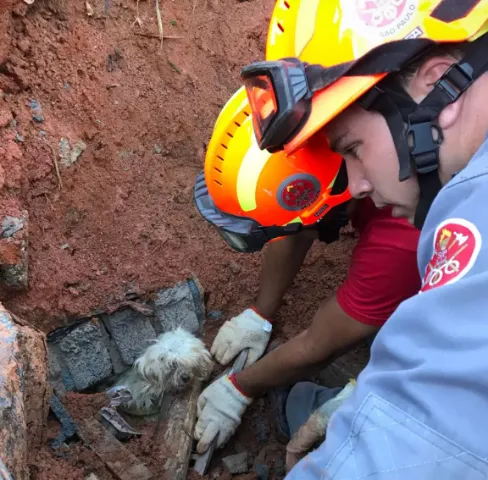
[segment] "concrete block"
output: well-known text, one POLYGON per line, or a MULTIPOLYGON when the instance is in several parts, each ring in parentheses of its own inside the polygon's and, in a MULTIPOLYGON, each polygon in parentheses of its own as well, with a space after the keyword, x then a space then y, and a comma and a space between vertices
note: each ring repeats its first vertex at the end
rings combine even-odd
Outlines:
POLYGON ((130 308, 126 308, 117 311, 110 315, 103 315, 102 319, 117 346, 123 362, 128 366, 132 365, 137 358, 151 343, 157 336, 155 331, 148 317, 130 308))
POLYGON ((93 319, 81 324, 72 330, 58 342, 66 363, 74 380, 75 386, 78 391, 84 390, 109 377, 112 373, 112 365, 109 353, 108 347, 104 341, 100 324, 98 319, 93 319))
POLYGON ((201 324, 199 319, 198 310, 200 306, 196 307, 195 302, 195 289, 190 287, 188 282, 178 283, 175 287, 159 291, 155 300, 156 328, 158 334, 171 330, 178 327, 182 327, 194 334, 201 332, 201 324))
MULTIPOLYGON (((103 324, 105 328, 101 328, 100 330, 104 339, 105 344, 108 346, 109 353, 112 365, 113 372, 116 376, 127 370, 128 366, 124 363, 122 357, 118 348, 116 344, 113 340, 108 332, 108 327, 104 321, 103 324)), ((102 320, 103 315, 99 316, 102 320)))
POLYGON ((49 382, 58 396, 63 396, 68 391, 73 391, 75 388, 74 381, 69 370, 62 360, 61 355, 59 352, 59 347, 48 342, 48 354, 49 382))

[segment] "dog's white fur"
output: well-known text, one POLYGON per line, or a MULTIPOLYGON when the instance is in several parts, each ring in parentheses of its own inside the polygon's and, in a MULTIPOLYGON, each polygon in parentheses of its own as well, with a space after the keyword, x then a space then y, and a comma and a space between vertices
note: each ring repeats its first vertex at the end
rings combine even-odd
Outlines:
POLYGON ((165 392, 178 392, 182 390, 193 380, 207 380, 212 370, 213 364, 211 355, 202 341, 183 328, 178 329, 161 334, 137 359, 131 369, 119 378, 117 385, 124 386, 131 392, 132 401, 121 406, 122 411, 138 415, 146 415, 156 412, 165 392))

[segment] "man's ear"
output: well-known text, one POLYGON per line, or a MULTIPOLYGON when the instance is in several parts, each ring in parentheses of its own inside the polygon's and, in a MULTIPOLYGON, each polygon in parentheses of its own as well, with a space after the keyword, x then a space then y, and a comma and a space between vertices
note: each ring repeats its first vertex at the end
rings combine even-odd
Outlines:
POLYGON ((418 103, 422 101, 432 89, 434 85, 439 79, 448 69, 453 64, 457 62, 452 56, 436 56, 425 61, 411 78, 408 85, 407 90, 411 97, 418 103))
MULTIPOLYGON (((423 100, 432 89, 435 84, 448 69, 452 64, 456 63, 456 59, 447 55, 445 56, 438 56, 431 58, 424 63, 412 77, 407 90, 414 100, 419 103, 423 100)), ((460 114, 463 98, 462 96, 460 99, 444 108, 438 118, 439 125, 443 130, 449 128, 456 120, 460 114)))

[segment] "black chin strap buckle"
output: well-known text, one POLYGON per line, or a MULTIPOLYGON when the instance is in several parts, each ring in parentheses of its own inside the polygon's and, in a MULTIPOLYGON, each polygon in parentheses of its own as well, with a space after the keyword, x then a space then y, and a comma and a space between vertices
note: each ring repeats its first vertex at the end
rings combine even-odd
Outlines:
POLYGON ((436 87, 440 88, 449 98, 449 103, 456 101, 459 97, 473 82, 473 68, 467 63, 456 63, 451 66, 441 77, 436 84, 436 87))
POLYGON ((415 123, 409 122, 407 130, 407 137, 410 147, 410 153, 415 162, 416 170, 419 175, 430 173, 438 168, 438 155, 439 147, 443 140, 442 130, 432 121, 426 121, 415 123), (438 137, 435 141, 433 134, 436 130, 438 137))

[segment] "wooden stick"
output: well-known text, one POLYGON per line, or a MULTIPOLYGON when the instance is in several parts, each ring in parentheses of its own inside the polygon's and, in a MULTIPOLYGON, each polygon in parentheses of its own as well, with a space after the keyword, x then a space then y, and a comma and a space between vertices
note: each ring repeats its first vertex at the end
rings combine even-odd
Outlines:
MULTIPOLYGON (((196 456, 194 470, 202 476, 206 474, 211 462, 213 454, 217 445, 218 433, 213 439, 208 448, 207 451, 200 455, 196 456)), ((229 372, 225 372, 224 374, 228 374, 237 373, 243 370, 245 364, 248 356, 249 351, 246 347, 238 356, 229 372)))
POLYGON ((59 166, 57 160, 57 155, 54 149, 50 143, 46 140, 45 141, 45 142, 50 149, 52 153, 55 170, 58 182, 58 186, 60 190, 63 189, 63 185, 60 173, 59 166))
MULTIPOLYGON (((160 35, 156 34, 140 32, 134 32, 135 35, 142 36, 148 38, 152 38, 160 40, 161 39, 160 35)), ((169 35, 165 35, 164 34, 163 39, 180 39, 184 38, 183 36, 169 35)))

